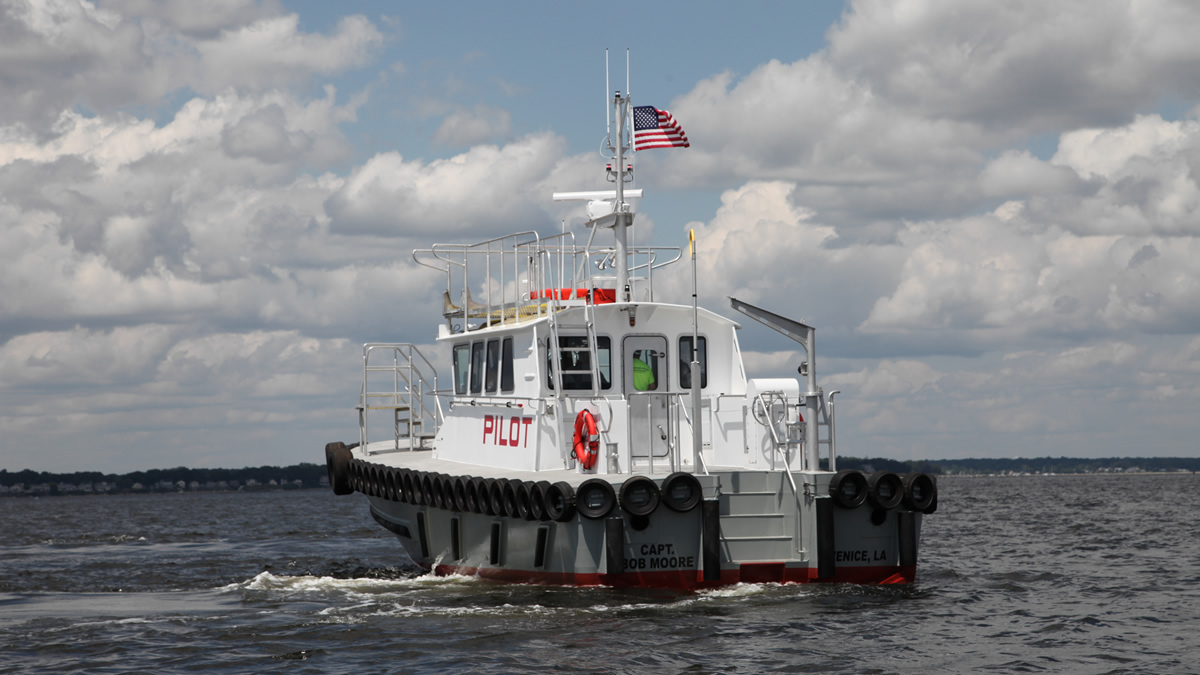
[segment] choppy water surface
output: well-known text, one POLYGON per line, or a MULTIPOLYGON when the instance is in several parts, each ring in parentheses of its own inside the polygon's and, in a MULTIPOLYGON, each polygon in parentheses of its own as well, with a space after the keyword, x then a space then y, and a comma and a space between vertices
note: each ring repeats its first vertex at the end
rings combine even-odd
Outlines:
POLYGON ((931 672, 1196 673, 1196 630, 1200 623, 1200 541, 1197 534, 1200 476, 1179 475, 941 478, 940 511, 925 520, 918 582, 910 587, 863 587, 847 585, 743 586, 696 594, 499 585, 468 578, 421 576, 407 566, 399 545, 370 519, 361 496, 337 498, 325 491, 0 499, 0 672, 355 672, 524 671, 920 673, 931 672))

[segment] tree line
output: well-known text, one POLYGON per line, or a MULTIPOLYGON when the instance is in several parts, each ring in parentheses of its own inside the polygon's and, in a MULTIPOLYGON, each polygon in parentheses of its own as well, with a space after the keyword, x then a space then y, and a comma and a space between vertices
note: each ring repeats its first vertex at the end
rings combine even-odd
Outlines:
POLYGON ((326 467, 311 462, 282 467, 272 466, 249 467, 236 469, 179 467, 163 469, 153 469, 122 474, 87 471, 61 473, 29 470, 11 471, 0 469, 0 486, 10 489, 19 485, 26 494, 35 486, 45 486, 43 490, 52 494, 82 492, 115 492, 242 489, 287 489, 320 487, 326 475, 326 467))
MULTIPOLYGON (((312 463, 303 463, 284 467, 265 466, 234 469, 176 467, 119 474, 88 471, 62 473, 0 469, 0 485, 6 494, 65 494, 98 492, 111 493, 166 491, 318 488, 327 484, 326 466, 312 463), (22 486, 20 491, 14 491, 14 486, 22 486)), ((938 475, 1070 474, 1143 472, 1200 472, 1200 458, 1161 457, 1087 458, 1066 457, 949 459, 904 461, 886 458, 860 458, 838 457, 837 468, 870 471, 886 470, 901 473, 917 471, 938 475)), ((828 469, 827 459, 821 459, 821 468, 828 469)))
MULTIPOLYGON (((947 459, 904 461, 880 458, 837 457, 837 469, 884 470, 899 472, 919 471, 932 474, 945 475, 1061 474, 1121 473, 1130 472, 1200 472, 1200 458, 1160 457, 1130 457, 1088 458, 1068 457, 947 459)), ((823 469, 828 463, 822 460, 823 469)))

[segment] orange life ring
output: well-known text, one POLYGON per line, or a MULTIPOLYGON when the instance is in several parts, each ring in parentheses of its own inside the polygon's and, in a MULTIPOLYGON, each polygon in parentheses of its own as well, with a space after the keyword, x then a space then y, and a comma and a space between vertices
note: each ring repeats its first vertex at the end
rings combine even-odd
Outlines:
POLYGON ((574 455, 581 463, 584 470, 591 469, 595 464, 598 456, 599 444, 597 427, 595 418, 589 410, 583 409, 577 416, 574 427, 573 447, 574 455))

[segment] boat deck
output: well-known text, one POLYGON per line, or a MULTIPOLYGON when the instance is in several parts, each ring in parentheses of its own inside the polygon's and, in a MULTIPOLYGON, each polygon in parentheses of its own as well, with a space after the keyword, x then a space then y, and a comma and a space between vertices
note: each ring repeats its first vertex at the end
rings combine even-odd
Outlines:
MULTIPOLYGON (((476 476, 486 478, 531 481, 566 482, 574 487, 591 478, 603 478, 617 486, 632 474, 601 475, 590 473, 581 473, 574 469, 525 471, 469 464, 435 458, 431 449, 427 448, 408 450, 405 446, 396 451, 393 441, 370 443, 365 461, 389 467, 452 475, 476 476)), ((695 474, 707 490, 717 485, 715 474, 745 472, 745 468, 729 467, 710 467, 709 476, 695 474)), ((671 471, 658 470, 652 474, 639 472, 652 478, 665 478, 671 471)))

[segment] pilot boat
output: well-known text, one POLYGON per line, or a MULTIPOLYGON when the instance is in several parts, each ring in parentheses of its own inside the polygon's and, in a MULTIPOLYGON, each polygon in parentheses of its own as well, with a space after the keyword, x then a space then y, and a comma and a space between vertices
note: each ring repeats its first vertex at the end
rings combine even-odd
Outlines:
POLYGON ((928 474, 837 469, 834 397, 816 383, 815 328, 730 297, 732 309, 798 342, 806 355, 796 377, 748 378, 742 361, 737 322, 696 304, 695 247, 691 244, 693 303, 674 304, 656 299, 655 276, 684 257, 682 248, 628 245, 635 214, 629 201, 642 193, 630 188, 631 98, 618 92, 612 98, 611 162, 605 172, 613 190, 553 194, 556 200, 586 200, 587 235, 525 231, 471 244, 439 244, 412 252, 414 261, 435 271, 445 284, 437 338, 451 362, 438 365, 414 343, 370 343, 363 345, 358 441, 327 443, 326 460, 331 487, 337 495, 365 494, 373 520, 396 536, 412 562, 439 575, 460 574, 507 582, 693 590, 739 583, 848 582, 866 584, 912 583, 915 579, 922 517, 937 509, 937 480, 928 474))

